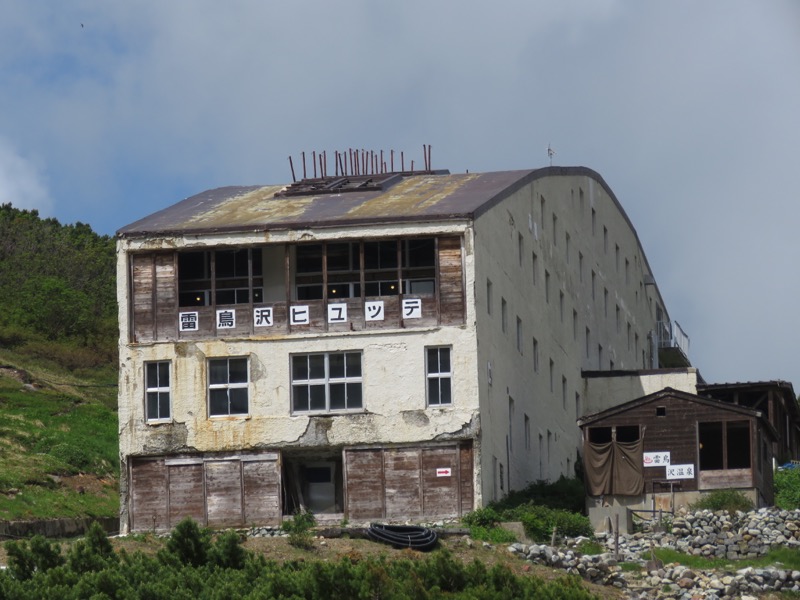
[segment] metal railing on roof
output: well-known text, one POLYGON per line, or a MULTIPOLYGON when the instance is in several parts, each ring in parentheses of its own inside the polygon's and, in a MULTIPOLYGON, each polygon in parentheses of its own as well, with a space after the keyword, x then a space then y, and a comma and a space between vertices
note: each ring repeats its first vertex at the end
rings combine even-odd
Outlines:
POLYGON ((681 350, 685 356, 689 356, 689 337, 682 329, 678 322, 664 321, 659 321, 657 325, 658 337, 658 344, 659 348, 677 348, 681 350))

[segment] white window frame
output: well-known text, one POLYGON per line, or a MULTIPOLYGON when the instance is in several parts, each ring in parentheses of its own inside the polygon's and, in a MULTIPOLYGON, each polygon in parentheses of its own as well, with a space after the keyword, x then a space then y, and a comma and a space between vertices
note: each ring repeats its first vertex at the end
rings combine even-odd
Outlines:
POLYGON ((171 366, 171 361, 167 360, 165 361, 149 361, 144 363, 145 391, 145 419, 147 423, 164 423, 172 421, 171 389, 170 383, 172 379, 171 366), (150 394, 156 394, 158 410, 158 416, 151 417, 149 411, 150 405, 149 400, 150 394), (167 379, 165 386, 161 380, 159 365, 167 365, 167 379), (166 393, 167 416, 161 416, 161 396, 166 393), (156 369, 156 382, 151 382, 148 374, 150 365, 155 365, 156 369))
POLYGON ((291 400, 291 414, 321 414, 351 412, 363 412, 364 408, 363 385, 363 353, 359 351, 343 351, 339 352, 307 353, 290 354, 291 400), (310 371, 306 379, 294 379, 294 359, 303 359, 307 361, 312 356, 322 356, 324 360, 324 377, 310 378, 310 371), (331 384, 344 384, 345 394, 345 408, 331 408, 331 397, 330 388, 331 384), (312 386, 319 387, 324 385, 325 399, 325 409, 311 409, 311 390, 312 386), (344 377, 330 377, 330 357, 339 355, 343 356, 345 363, 345 372, 344 377), (306 387, 308 391, 308 409, 296 408, 296 400, 295 389, 302 386, 306 387), (361 397, 358 406, 348 406, 347 387, 353 384, 358 384, 361 397), (359 359, 359 368, 360 374, 356 376, 347 374, 347 355, 357 355, 359 359))
POLYGON ((207 409, 209 418, 242 417, 249 416, 250 412, 249 389, 250 382, 249 377, 249 357, 235 356, 233 357, 219 357, 209 358, 207 362, 207 409), (228 412, 224 413, 211 413, 211 393, 215 390, 226 390, 228 398, 228 412), (230 402, 230 390, 245 389, 247 393, 247 410, 244 412, 231 412, 230 402), (228 381, 224 383, 211 383, 211 373, 212 363, 221 361, 226 361, 227 377, 228 381), (241 361, 245 361, 246 382, 230 382, 230 367, 231 361, 241 361))
POLYGON ((427 407, 436 407, 449 406, 453 404, 452 373, 452 348, 449 346, 434 346, 425 348, 426 393, 427 407), (442 401, 442 383, 447 380, 447 385, 449 389, 449 401, 442 401), (441 352, 447 352, 449 370, 442 370, 441 352), (431 364, 430 355, 431 351, 436 351, 436 365, 431 364), (437 398, 432 398, 431 387, 435 381, 437 398))

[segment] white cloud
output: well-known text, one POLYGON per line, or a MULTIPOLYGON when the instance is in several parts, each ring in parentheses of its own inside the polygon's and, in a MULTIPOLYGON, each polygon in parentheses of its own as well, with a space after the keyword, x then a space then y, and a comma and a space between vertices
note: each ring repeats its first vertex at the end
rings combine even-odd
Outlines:
POLYGON ((85 220, 104 234, 189 195, 217 185, 285 182, 290 178, 287 157, 304 151, 361 148, 398 150, 419 161, 422 143, 433 144, 433 166, 458 172, 537 167, 547 164, 547 143, 556 148, 555 164, 591 166, 605 178, 634 222, 671 314, 694 340, 692 358, 707 378, 718 381, 782 377, 800 382, 794 354, 793 299, 800 296, 800 282, 790 277, 800 246, 793 224, 800 222, 800 202, 794 181, 800 135, 800 29, 800 4, 795 0, 644 3, 615 0, 508 0, 492 4, 475 0, 384 4, 363 0, 275 2, 188 0, 123 3, 77 0, 60 10, 22 0, 10 0, 0 21, 0 130, 12 143, 0 144, 3 165, 21 164, 14 194, 51 206, 38 160, 46 166, 54 213, 63 221, 85 220))
POLYGON ((22 209, 36 209, 44 216, 48 216, 52 212, 53 204, 44 181, 43 175, 33 162, 19 155, 10 143, 0 138, 0 203, 11 203, 14 207, 22 209))

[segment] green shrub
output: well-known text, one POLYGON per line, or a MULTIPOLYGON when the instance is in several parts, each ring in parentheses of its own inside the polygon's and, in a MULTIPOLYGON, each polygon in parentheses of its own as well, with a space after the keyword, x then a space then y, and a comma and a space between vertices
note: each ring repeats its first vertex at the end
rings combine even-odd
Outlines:
POLYGON ((512 491, 501 500, 492 505, 499 511, 514 508, 521 505, 528 504, 543 505, 551 508, 564 510, 577 513, 585 513, 585 489, 582 479, 574 478, 567 478, 562 476, 554 482, 538 481, 531 484, 521 490, 512 491))
POLYGON ((577 546, 576 550, 583 555, 594 555, 601 554, 605 552, 605 548, 599 543, 595 541, 591 540, 584 540, 577 546))
POLYGON ((739 511, 747 512, 753 510, 754 506, 751 500, 738 490, 715 490, 704 494, 694 503, 689 505, 691 510, 700 510, 725 511, 732 513, 739 511))
POLYGON ((35 535, 28 541, 10 541, 5 544, 5 549, 8 555, 8 566, 11 573, 19 580, 26 580, 31 578, 36 571, 43 572, 64 563, 64 559, 61 555, 60 548, 57 544, 52 544, 40 535, 35 535))
POLYGON ((167 552, 178 559, 181 564, 197 567, 207 564, 211 547, 211 533, 208 529, 202 528, 191 518, 186 518, 179 522, 167 540, 166 547, 167 552))
POLYGON ((496 544, 504 544, 513 543, 518 541, 516 537, 512 532, 500 527, 486 527, 477 525, 470 527, 470 537, 475 540, 484 541, 496 544))
MULTIPOLYGON (((139 552, 115 561, 109 560, 103 570, 74 572, 69 564, 44 571, 34 570, 28 579, 18 579, 9 569, 0 571, 0 598, 173 598, 177 600, 203 598, 306 598, 310 600, 351 600, 355 598, 470 598, 486 600, 516 599, 581 600, 597 597, 584 588, 578 577, 560 577, 548 582, 532 575, 518 576, 506 565, 496 564, 490 567, 476 561, 467 565, 443 550, 424 558, 410 559, 403 557, 390 560, 385 557, 369 557, 354 561, 347 557, 334 562, 309 560, 278 562, 248 557, 243 569, 220 568, 216 565, 194 566, 169 558, 146 556, 139 552)), ((190 530, 195 538, 200 530, 195 527, 190 530)))
POLYGON ((467 514, 462 517, 462 522, 469 527, 478 527, 489 528, 494 527, 502 520, 499 513, 491 506, 477 509, 474 511, 467 514))
POLYGON ((775 503, 780 509, 789 510, 800 508, 800 468, 787 469, 780 470, 775 473, 774 481, 775 503))
POLYGON ((523 524, 527 535, 532 539, 538 542, 548 542, 551 538, 554 526, 558 535, 564 537, 593 536, 593 531, 589 519, 585 516, 567 511, 540 506, 530 505, 526 507, 518 507, 515 512, 519 515, 519 519, 523 524))
POLYGON ((71 444, 62 443, 52 447, 48 453, 62 462, 78 471, 87 471, 91 470, 93 461, 92 458, 85 448, 71 444))
POLYGON ((222 568, 239 569, 244 568, 246 560, 247 553, 241 544, 242 541, 239 535, 234 531, 229 530, 217 536, 210 551, 210 558, 212 563, 222 568))
POLYGON ((288 541, 293 546, 304 549, 310 549, 314 546, 312 541, 313 537, 311 531, 316 524, 316 519, 312 513, 306 510, 300 510, 295 513, 293 517, 283 522, 282 528, 288 535, 288 541))
POLYGON ((105 532, 95 520, 90 526, 84 538, 73 545, 67 555, 67 563, 72 572, 79 573, 99 572, 115 564, 118 558, 105 532))

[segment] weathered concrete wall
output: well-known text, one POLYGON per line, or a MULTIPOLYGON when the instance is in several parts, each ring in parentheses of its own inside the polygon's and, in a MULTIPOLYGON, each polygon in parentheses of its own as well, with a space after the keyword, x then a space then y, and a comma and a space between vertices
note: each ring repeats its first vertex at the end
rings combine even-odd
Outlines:
POLYGON ((697 394, 697 368, 690 367, 685 369, 673 369, 657 371, 615 375, 607 377, 586 377, 585 382, 585 393, 586 401, 581 416, 592 414, 659 391, 668 387, 693 394, 697 394))
MULTIPOLYGON (((185 452, 205 452, 275 448, 337 448, 365 444, 407 443, 477 438, 479 431, 477 384, 477 343, 473 324, 475 319, 474 298, 467 293, 465 321, 468 325, 304 334, 299 332, 277 338, 248 337, 185 342, 129 343, 129 318, 128 264, 125 252, 135 249, 161 249, 195 246, 244 246, 264 243, 448 234, 466 235, 462 262, 466 289, 472 289, 474 268, 470 237, 462 223, 375 226, 346 229, 208 236, 182 239, 122 240, 118 247, 118 296, 120 307, 120 376, 119 431, 120 435, 122 520, 125 524, 128 489, 126 460, 129 455, 158 455, 185 452), (361 351, 363 410, 337 411, 332 415, 291 414, 291 354, 345 351, 361 351), (208 389, 207 360, 222 357, 247 357, 249 369, 249 415, 209 418, 207 406, 208 389), (145 362, 171 360, 171 386, 172 417, 169 423, 149 424, 145 421, 145 362), (453 403, 439 407, 426 407, 425 348, 432 346, 451 346, 453 403)), ((474 443, 475 479, 481 477, 477 460, 481 445, 474 443)), ((476 504, 480 504, 480 489, 476 489, 476 504)))
MULTIPOLYGON (((660 514, 666 515, 678 511, 685 511, 710 490, 685 492, 677 491, 673 494, 668 492, 646 493, 639 496, 609 496, 604 498, 596 497, 587 497, 586 502, 587 514, 595 531, 606 531, 608 523, 614 524, 616 515, 619 515, 620 533, 631 533, 632 512, 639 511, 664 511, 660 514)), ((754 488, 738 490, 757 507, 763 506, 763 500, 754 488)), ((650 518, 648 515, 657 513, 639 512, 640 518, 650 518)))
POLYGON ((656 306, 664 307, 656 285, 643 285, 649 269, 637 236, 620 207, 598 181, 586 176, 560 176, 535 180, 475 219, 475 294, 477 307, 478 363, 483 441, 482 458, 484 498, 490 499, 535 480, 572 476, 581 439, 575 420, 583 413, 587 400, 581 370, 637 369, 649 363, 648 333, 655 328, 656 306), (501 465, 505 481, 500 489, 501 465))
POLYGON ((155 344, 127 350, 121 364, 124 386, 131 401, 120 403, 119 414, 121 443, 120 450, 123 454, 160 454, 191 450, 203 451, 249 449, 266 447, 369 444, 390 441, 398 443, 443 439, 449 436, 465 439, 475 434, 470 428, 477 410, 474 333, 465 328, 435 328, 424 331, 386 333, 338 334, 266 342, 241 340, 155 344), (363 411, 338 411, 326 424, 322 433, 312 425, 323 417, 291 412, 291 387, 290 354, 338 351, 362 351, 363 411), (247 357, 250 363, 249 416, 209 417, 207 409, 207 360, 216 357, 247 357), (144 362, 172 359, 172 421, 151 426, 144 421, 144 362), (454 404, 436 408, 426 406, 425 348, 434 345, 452 346, 454 404))

